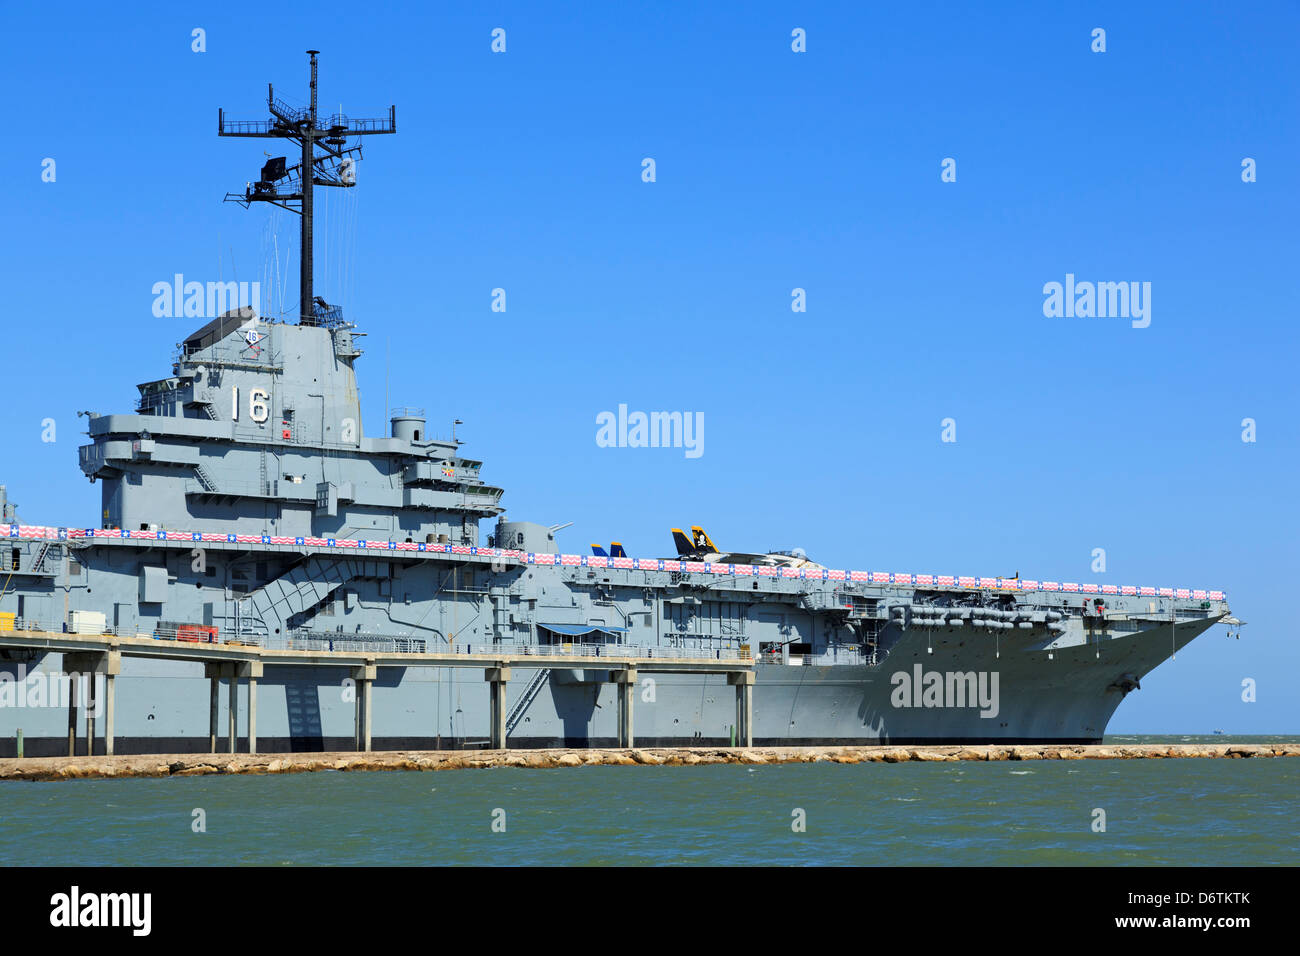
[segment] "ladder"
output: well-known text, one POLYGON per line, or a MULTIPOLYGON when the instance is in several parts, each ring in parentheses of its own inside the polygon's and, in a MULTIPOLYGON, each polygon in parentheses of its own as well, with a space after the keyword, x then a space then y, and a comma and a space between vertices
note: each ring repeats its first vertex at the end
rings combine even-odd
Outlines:
POLYGON ((548 667, 538 670, 508 716, 506 724, 506 730, 507 734, 511 733, 522 719, 528 708, 547 681, 551 671, 548 667))
POLYGON ((216 490, 216 484, 210 475, 201 464, 195 464, 195 474, 201 486, 207 491, 211 492, 216 490))
POLYGON ((361 568, 356 562, 315 557, 289 568, 286 572, 247 595, 243 600, 246 625, 251 620, 258 620, 269 626, 277 624, 284 629, 292 616, 306 614, 354 577, 359 576, 361 568))

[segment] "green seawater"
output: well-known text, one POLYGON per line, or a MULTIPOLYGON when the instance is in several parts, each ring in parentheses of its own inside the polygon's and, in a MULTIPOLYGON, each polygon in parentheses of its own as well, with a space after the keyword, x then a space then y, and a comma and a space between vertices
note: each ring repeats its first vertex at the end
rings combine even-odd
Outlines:
MULTIPOLYGON (((665 767, 588 767, 548 770, 516 769, 191 777, 0 784, 0 865, 612 865, 697 864, 720 865, 1300 865, 1300 758, 1276 758, 665 767), (202 809, 207 832, 193 832, 194 809, 202 809), (1097 808, 1105 812, 1105 832, 1094 832, 1097 808)), ((1260 742, 1298 738, 1110 737, 1107 742, 1260 742)))

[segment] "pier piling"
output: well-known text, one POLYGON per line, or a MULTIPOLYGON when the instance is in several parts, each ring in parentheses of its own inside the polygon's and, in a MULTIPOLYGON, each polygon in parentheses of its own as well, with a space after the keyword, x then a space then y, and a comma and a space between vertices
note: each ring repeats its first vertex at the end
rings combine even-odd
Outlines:
MULTIPOLYGON (((77 680, 69 680, 69 686, 67 732, 68 748, 68 757, 75 757, 77 702, 77 680)), ((68 670, 66 662, 69 655, 64 655, 64 670, 68 670)))
POLYGON ((617 687, 618 699, 618 743, 620 747, 634 748, 633 699, 634 689, 637 682, 637 670, 633 667, 629 667, 612 673, 617 687))
POLYGON ((228 668, 230 665, 218 663, 205 663, 205 675, 208 679, 210 685, 209 716, 209 752, 213 754, 217 753, 219 718, 219 696, 220 682, 224 668, 228 668))
POLYGON ((235 754, 237 750, 238 681, 236 674, 232 665, 228 670, 228 750, 230 754, 235 754))
POLYGON ((490 748, 500 750, 506 749, 506 686, 511 676, 510 667, 486 667, 485 678, 490 684, 490 748))
POLYGON ((752 730, 753 708, 753 687, 755 674, 751 671, 728 673, 728 683, 736 687, 736 696, 737 714, 736 727, 737 745, 750 749, 753 745, 752 730))
POLYGON ((86 751, 88 756, 93 756, 95 752, 95 711, 97 704, 97 697, 95 683, 95 674, 93 670, 87 672, 81 671, 82 677, 86 680, 85 721, 86 751))
POLYGON ((257 710, 257 686, 258 680, 263 674, 263 665, 261 661, 251 661, 236 665, 240 675, 246 678, 248 685, 248 753, 254 756, 257 752, 257 732, 256 728, 257 710))
POLYGON ((111 757, 114 753, 115 719, 115 679, 120 671, 120 652, 110 651, 105 657, 104 665, 105 685, 104 733, 105 739, 105 755, 111 757))
POLYGON ((355 724, 355 749, 359 752, 371 752, 372 730, 371 720, 372 716, 371 700, 373 684, 377 671, 376 664, 368 663, 363 666, 352 668, 356 691, 355 702, 356 713, 355 724))

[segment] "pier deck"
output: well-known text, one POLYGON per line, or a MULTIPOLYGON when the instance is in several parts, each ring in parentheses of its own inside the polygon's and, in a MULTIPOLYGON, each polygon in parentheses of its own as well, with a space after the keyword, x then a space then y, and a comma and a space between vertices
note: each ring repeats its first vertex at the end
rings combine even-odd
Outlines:
MULTIPOLYGON (((233 755, 238 737, 238 681, 247 680, 248 694, 247 738, 250 755, 256 753, 257 682, 267 665, 346 667, 356 687, 356 750, 370 752, 372 736, 371 711, 372 686, 380 667, 480 667, 490 685, 490 744, 497 750, 507 747, 506 687, 514 666, 532 669, 549 668, 603 672, 618 687, 619 743, 627 748, 634 746, 633 715, 634 688, 640 672, 725 674, 736 691, 737 739, 744 745, 752 744, 754 661, 751 657, 687 657, 647 654, 569 654, 511 650, 424 652, 399 652, 273 648, 237 643, 205 643, 109 634, 92 635, 30 630, 0 631, 0 648, 63 653, 65 672, 104 678, 104 754, 114 755, 115 678, 120 674, 122 656, 202 662, 210 682, 210 753, 216 753, 219 682, 228 682, 229 748, 233 755)), ((95 750, 95 679, 88 680, 88 698, 83 703, 88 754, 95 750)), ((78 680, 72 680, 68 705, 68 755, 75 755, 78 680)))

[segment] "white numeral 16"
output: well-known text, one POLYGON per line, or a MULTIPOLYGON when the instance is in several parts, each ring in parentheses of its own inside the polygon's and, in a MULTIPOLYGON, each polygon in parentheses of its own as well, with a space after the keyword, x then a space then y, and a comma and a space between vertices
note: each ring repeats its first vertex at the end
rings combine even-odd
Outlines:
MULTIPOLYGON (((256 423, 265 423, 269 417, 269 404, 271 397, 269 392, 261 388, 252 388, 249 394, 249 404, 248 413, 251 420, 256 423)), ((239 421, 239 386, 232 386, 232 421, 239 421)))

